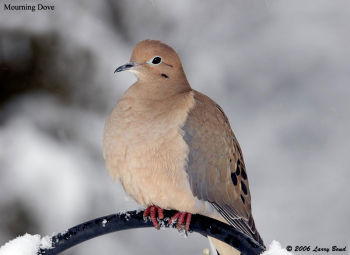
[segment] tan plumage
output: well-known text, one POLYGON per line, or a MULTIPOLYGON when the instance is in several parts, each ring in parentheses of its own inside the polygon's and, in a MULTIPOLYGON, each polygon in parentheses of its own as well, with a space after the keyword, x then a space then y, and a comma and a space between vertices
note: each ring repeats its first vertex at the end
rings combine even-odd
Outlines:
MULTIPOLYGON (((188 83, 179 58, 175 51, 170 47, 158 41, 146 40, 137 44, 134 48, 130 63, 117 69, 121 71, 125 69, 133 71, 139 80, 129 88, 117 104, 106 122, 104 138, 104 155, 109 172, 115 181, 120 180, 127 193, 139 203, 145 206, 156 205, 162 208, 206 215, 228 223, 262 243, 262 240, 256 230, 251 212, 250 195, 248 182, 241 150, 237 141, 232 131, 228 120, 223 111, 216 103, 206 96, 192 89, 188 83), (160 62, 156 57, 162 58, 160 62)), ((234 249, 229 246, 214 239, 215 244, 221 255, 234 254, 234 249)))

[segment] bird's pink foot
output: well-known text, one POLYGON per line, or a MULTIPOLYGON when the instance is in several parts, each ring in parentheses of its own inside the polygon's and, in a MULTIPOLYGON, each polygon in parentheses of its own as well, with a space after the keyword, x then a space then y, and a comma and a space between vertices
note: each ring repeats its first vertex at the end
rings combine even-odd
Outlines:
POLYGON ((145 220, 149 215, 153 224, 156 229, 160 229, 160 227, 159 223, 157 219, 157 213, 158 215, 158 219, 163 219, 164 217, 163 209, 157 206, 151 205, 153 206, 150 206, 144 211, 143 216, 145 220))
POLYGON ((173 215, 169 221, 169 224, 171 224, 175 221, 177 220, 177 224, 176 227, 177 229, 181 229, 184 224, 184 228, 186 232, 187 230, 188 232, 190 224, 192 215, 191 213, 183 212, 178 212, 174 215, 173 215))

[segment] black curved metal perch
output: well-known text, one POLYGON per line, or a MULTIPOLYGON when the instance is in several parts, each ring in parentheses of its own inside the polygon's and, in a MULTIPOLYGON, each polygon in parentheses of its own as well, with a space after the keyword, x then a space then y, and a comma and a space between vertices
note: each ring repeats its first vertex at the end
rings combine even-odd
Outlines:
MULTIPOLYGON (((89 239, 109 233, 134 228, 153 227, 152 222, 143 220, 143 211, 129 211, 129 212, 114 214, 92 220, 73 227, 62 233, 60 233, 52 237, 52 244, 53 248, 49 249, 41 249, 39 252, 40 255, 55 255, 89 239)), ((189 232, 196 232, 206 236, 211 236, 225 242, 239 250, 243 255, 257 255, 263 252, 265 248, 254 240, 238 231, 228 225, 213 219, 200 215, 192 215, 189 232)), ((164 227, 175 227, 168 224, 167 218, 169 218, 176 212, 171 210, 164 210, 165 221, 164 219, 164 227)))

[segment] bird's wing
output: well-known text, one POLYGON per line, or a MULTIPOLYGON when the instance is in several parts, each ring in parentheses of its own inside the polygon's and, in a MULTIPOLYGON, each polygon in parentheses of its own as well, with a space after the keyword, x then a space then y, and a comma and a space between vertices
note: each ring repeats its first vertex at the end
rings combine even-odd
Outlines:
POLYGON ((260 243, 263 243, 255 227, 253 218, 251 212, 251 200, 247 176, 244 162, 241 150, 237 140, 231 128, 228 120, 222 109, 212 100, 206 96, 194 90, 194 94, 195 104, 188 114, 187 119, 183 127, 184 133, 184 138, 189 148, 187 171, 192 192, 198 199, 210 202, 226 221, 240 231, 250 236, 260 243))

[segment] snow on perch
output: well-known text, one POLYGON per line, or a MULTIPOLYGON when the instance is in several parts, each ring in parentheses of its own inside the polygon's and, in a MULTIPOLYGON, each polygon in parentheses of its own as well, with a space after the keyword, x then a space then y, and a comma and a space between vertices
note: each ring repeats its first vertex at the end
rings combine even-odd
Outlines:
POLYGON ((287 250, 282 248, 280 243, 277 241, 273 240, 269 246, 269 249, 260 255, 293 255, 292 253, 287 251, 287 250))
MULTIPOLYGON (((52 242, 50 236, 46 236, 41 238, 41 236, 37 234, 35 235, 26 234, 7 242, 7 243, 0 247, 0 255, 37 255, 40 248, 41 249, 48 249, 52 248, 52 242)), ((294 255, 290 252, 289 252, 282 248, 280 243, 276 241, 272 241, 270 245, 268 250, 260 255, 294 255)), ((207 249, 204 249, 203 252, 204 255, 211 254, 216 254, 215 249, 211 250, 207 249)), ((103 224, 107 224, 107 220, 104 220, 103 224)))
POLYGON ((26 234, 22 236, 20 236, 8 242, 2 246, 0 248, 0 255, 37 255, 38 252, 40 248, 47 249, 51 248, 52 246, 51 238, 48 236, 42 237, 42 239, 40 235, 34 235, 26 234))

